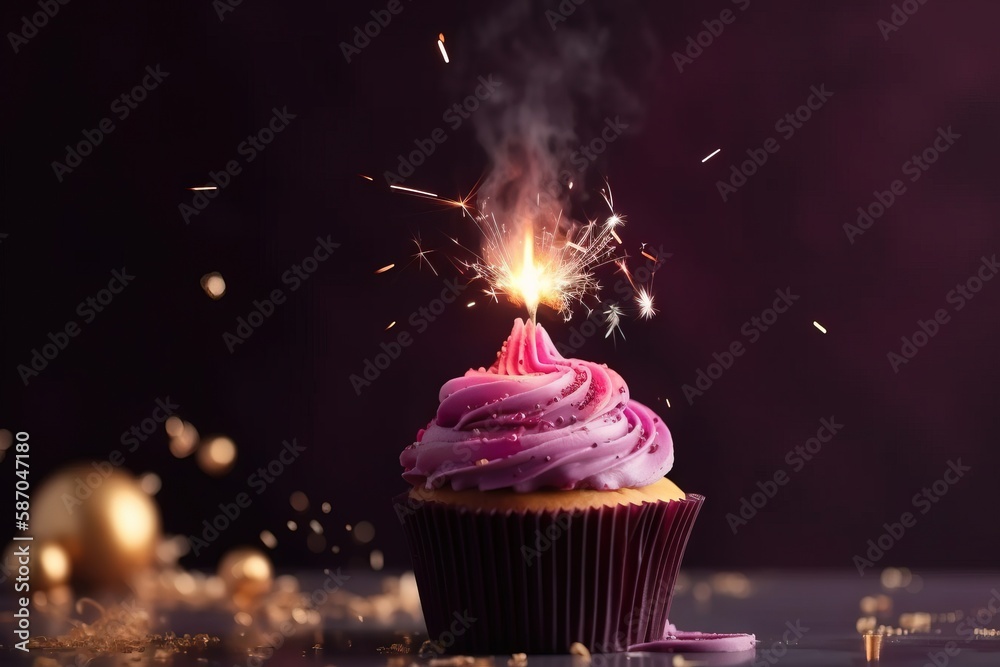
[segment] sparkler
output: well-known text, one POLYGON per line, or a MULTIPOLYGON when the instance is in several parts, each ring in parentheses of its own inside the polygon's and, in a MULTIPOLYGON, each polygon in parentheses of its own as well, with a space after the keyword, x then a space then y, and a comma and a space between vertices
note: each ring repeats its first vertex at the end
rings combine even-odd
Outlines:
MULTIPOLYGON (((545 305, 558 312, 567 321, 571 318, 573 306, 599 294, 601 287, 595 272, 605 265, 616 264, 627 279, 633 291, 640 318, 649 319, 658 314, 650 288, 636 284, 619 247, 624 243, 617 230, 625 225, 625 217, 616 212, 610 190, 600 190, 610 214, 602 221, 595 219, 583 224, 564 218, 562 210, 555 212, 543 210, 540 196, 535 199, 533 209, 519 211, 508 224, 501 210, 499 221, 488 197, 479 210, 470 204, 473 194, 457 199, 449 199, 427 191, 392 184, 392 189, 417 197, 432 199, 446 206, 460 209, 474 221, 481 235, 479 251, 466 247, 456 238, 449 237, 453 244, 473 259, 455 261, 449 254, 444 255, 464 273, 471 272, 473 279, 482 279, 487 285, 483 293, 497 303, 501 293, 513 304, 524 306, 532 320, 536 320, 539 306, 545 305)), ((619 305, 610 305, 603 312, 607 337, 618 331, 624 311, 619 305)), ((439 274, 426 256, 434 250, 425 249, 418 235, 411 239, 418 251, 412 256, 420 263, 426 263, 434 274, 439 274)), ((642 244, 641 255, 655 263, 656 259, 642 244)))

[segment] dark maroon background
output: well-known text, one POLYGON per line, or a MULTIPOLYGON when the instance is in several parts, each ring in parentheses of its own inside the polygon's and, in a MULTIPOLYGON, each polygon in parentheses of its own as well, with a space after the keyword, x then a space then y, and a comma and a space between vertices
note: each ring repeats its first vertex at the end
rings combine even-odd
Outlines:
MULTIPOLYGON (((408 314, 431 301, 455 270, 444 258, 449 234, 474 242, 470 221, 429 202, 389 192, 379 175, 441 122, 442 111, 468 93, 463 76, 475 72, 475 33, 497 9, 487 4, 405 2, 403 12, 348 65, 337 45, 385 3, 273 3, 245 0, 220 23, 211 3, 69 3, 16 56, 5 42, 0 52, 6 74, 2 274, 3 352, 0 426, 32 433, 34 482, 71 460, 107 458, 124 431, 150 414, 156 398, 169 395, 202 433, 224 432, 240 446, 237 468, 220 482, 170 455, 160 433, 127 459, 127 468, 159 471, 166 530, 188 534, 245 487, 246 476, 278 454, 282 439, 296 437, 309 451, 214 545, 192 564, 211 566, 231 544, 252 543, 265 526, 279 535, 279 564, 331 564, 365 556, 343 531, 343 523, 372 520, 389 565, 405 564, 402 535, 388 500, 403 488, 397 455, 434 413, 439 384, 469 367, 489 363, 520 311, 506 304, 488 305, 474 284, 477 307, 452 306, 358 397, 347 378, 406 326, 408 314), (122 265, 136 281, 26 388, 15 369, 122 265), (237 152, 237 145, 283 105, 298 118, 187 226, 176 207, 237 152), (157 63, 171 75, 60 185, 49 164, 109 112, 110 103, 157 63), (342 247, 233 355, 221 337, 327 234, 342 247), (284 526, 293 489, 335 507, 323 520, 329 543, 343 545, 342 555, 313 556, 284 526), (214 269, 225 275, 230 291, 216 303, 200 292, 199 277, 214 269), (442 279, 410 262, 414 233, 421 233, 442 279), (434 42, 443 31, 454 62, 444 65, 434 42), (382 276, 372 272, 392 261, 398 268, 382 276)), ((617 4, 589 0, 558 29, 607 28, 610 70, 625 79, 640 103, 630 128, 587 172, 588 186, 610 179, 632 254, 643 241, 673 253, 653 284, 661 314, 650 323, 626 322, 626 341, 591 337, 579 354, 611 365, 628 380, 633 397, 655 406, 675 434, 677 460, 672 480, 708 497, 689 548, 688 565, 852 567, 851 560, 957 458, 973 469, 879 564, 968 567, 994 565, 997 391, 1000 282, 990 283, 896 374, 885 357, 945 302, 946 293, 1000 249, 996 160, 1000 48, 994 33, 1000 9, 989 0, 929 1, 886 41, 875 24, 892 13, 891 2, 811 3, 755 0, 681 75, 670 57, 730 2, 617 4), (732 164, 775 133, 774 121, 804 102, 814 84, 835 94, 726 204, 714 186, 732 164), (962 138, 852 246, 841 227, 898 177, 903 163, 950 125, 962 138), (735 536, 725 518, 800 445, 830 416, 846 427, 735 536), (680 391, 760 313, 785 286, 802 298, 690 407, 680 391)), ((407 182, 449 196, 470 191, 488 165, 467 122, 407 182)), ((20 0, 7 4, 0 28, 13 31, 36 4, 20 0)), ((572 329, 548 311, 540 317, 556 341, 568 341, 572 329)), ((545 35, 549 3, 538 3, 533 30, 545 35)), ((14 479, 9 457, 0 476, 14 479)))

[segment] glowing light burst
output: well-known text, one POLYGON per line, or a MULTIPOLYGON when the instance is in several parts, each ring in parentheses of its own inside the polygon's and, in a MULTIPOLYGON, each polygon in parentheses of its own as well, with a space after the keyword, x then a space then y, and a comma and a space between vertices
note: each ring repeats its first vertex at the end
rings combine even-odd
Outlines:
POLYGON ((635 299, 640 309, 640 316, 644 319, 650 319, 658 313, 658 310, 654 308, 653 297, 645 287, 639 289, 635 299))
MULTIPOLYGON (((475 189, 465 197, 449 199, 427 191, 393 185, 392 189, 411 196, 433 200, 450 208, 457 208, 474 221, 481 235, 479 251, 464 246, 457 238, 447 237, 455 247, 472 258, 461 260, 447 252, 442 255, 472 280, 481 279, 487 284, 482 293, 497 304, 502 294, 514 305, 524 306, 532 320, 536 319, 538 308, 543 305, 557 311, 568 322, 577 303, 592 312, 585 300, 597 298, 601 288, 595 272, 607 264, 615 264, 627 279, 641 318, 648 319, 658 314, 650 288, 636 285, 621 248, 624 244, 619 231, 626 223, 625 217, 616 212, 610 190, 600 190, 609 212, 606 218, 589 220, 584 224, 564 218, 562 211, 545 211, 536 197, 534 209, 512 215, 492 211, 493 204, 488 197, 476 208, 470 202, 475 198, 475 189)), ((621 333, 622 305, 604 305, 603 313, 607 338, 616 332, 621 333)), ((426 256, 430 253, 417 235, 411 239, 417 249, 413 257, 420 264, 426 263, 436 276, 437 271, 426 256)), ((641 256, 656 261, 642 243, 641 256)))
POLYGON ((573 303, 581 303, 589 295, 596 295, 600 287, 594 274, 595 269, 616 260, 615 226, 622 224, 621 216, 613 215, 600 225, 596 220, 584 225, 563 222, 560 215, 545 224, 525 219, 511 228, 498 222, 492 213, 471 212, 483 236, 481 252, 469 265, 476 277, 484 280, 489 286, 485 293, 496 301, 498 294, 504 294, 514 305, 524 305, 532 319, 536 318, 538 306, 545 305, 560 313, 566 320, 570 319, 573 303))

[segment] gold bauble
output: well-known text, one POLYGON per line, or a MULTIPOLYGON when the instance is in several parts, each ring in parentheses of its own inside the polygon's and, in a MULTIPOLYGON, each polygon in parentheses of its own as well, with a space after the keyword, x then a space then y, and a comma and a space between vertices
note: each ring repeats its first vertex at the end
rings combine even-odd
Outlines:
POLYGON ((273 568, 266 554, 257 549, 249 547, 240 547, 230 551, 221 559, 218 570, 219 576, 225 583, 238 607, 249 607, 256 600, 270 591, 273 583, 273 568))
MULTIPOLYGON (((130 474, 119 470, 106 461, 87 465, 74 466, 53 474, 39 488, 35 495, 32 514, 32 529, 35 539, 54 543, 62 547, 68 556, 73 578, 84 585, 107 586, 129 582, 134 575, 152 563, 161 532, 161 523, 157 505, 141 488, 138 481, 130 474)), ((58 554, 50 556, 51 566, 57 567, 58 554)))

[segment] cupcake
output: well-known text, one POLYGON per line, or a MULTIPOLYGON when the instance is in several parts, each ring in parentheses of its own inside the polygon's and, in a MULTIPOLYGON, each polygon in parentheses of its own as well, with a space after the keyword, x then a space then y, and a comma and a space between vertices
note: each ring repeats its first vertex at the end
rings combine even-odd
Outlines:
POLYGON ((437 415, 402 454, 403 478, 413 486, 395 501, 408 543, 430 639, 450 653, 565 653, 572 642, 581 642, 593 652, 611 652, 663 638, 674 585, 689 534, 704 498, 683 492, 665 477, 675 458, 667 425, 648 408, 631 399, 625 381, 606 365, 561 357, 542 326, 517 319, 493 366, 472 371, 443 385, 437 415))

